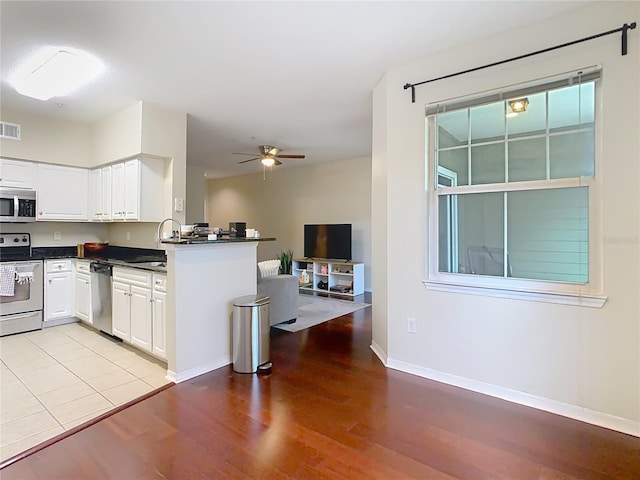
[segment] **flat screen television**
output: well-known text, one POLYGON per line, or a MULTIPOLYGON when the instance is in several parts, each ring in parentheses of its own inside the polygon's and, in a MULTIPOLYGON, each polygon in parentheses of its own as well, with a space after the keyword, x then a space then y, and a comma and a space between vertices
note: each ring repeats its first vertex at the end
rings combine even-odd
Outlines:
POLYGON ((352 224, 306 224, 304 227, 304 256, 308 258, 321 258, 341 260, 352 260, 352 224))

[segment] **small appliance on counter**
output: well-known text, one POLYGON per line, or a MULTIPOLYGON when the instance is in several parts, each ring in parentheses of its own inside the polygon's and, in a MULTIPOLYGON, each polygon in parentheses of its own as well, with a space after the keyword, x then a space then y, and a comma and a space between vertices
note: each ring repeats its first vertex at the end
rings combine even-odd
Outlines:
POLYGON ((246 222, 229 222, 229 238, 245 238, 246 234, 246 222))
POLYGON ((207 237, 211 233, 212 233, 208 223, 196 223, 192 225, 183 225, 181 228, 181 238, 207 237))
POLYGON ((212 232, 210 228, 208 223, 196 223, 193 227, 193 235, 201 237, 206 237, 212 232))

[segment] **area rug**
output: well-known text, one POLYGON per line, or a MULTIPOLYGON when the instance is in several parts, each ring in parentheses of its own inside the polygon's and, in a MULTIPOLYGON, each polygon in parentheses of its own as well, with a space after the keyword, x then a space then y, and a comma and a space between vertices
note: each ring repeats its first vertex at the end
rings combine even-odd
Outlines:
POLYGON ((304 294, 300 294, 298 302, 298 317, 295 323, 274 325, 273 327, 290 332, 297 332, 341 316, 370 306, 370 304, 324 297, 318 297, 304 294))

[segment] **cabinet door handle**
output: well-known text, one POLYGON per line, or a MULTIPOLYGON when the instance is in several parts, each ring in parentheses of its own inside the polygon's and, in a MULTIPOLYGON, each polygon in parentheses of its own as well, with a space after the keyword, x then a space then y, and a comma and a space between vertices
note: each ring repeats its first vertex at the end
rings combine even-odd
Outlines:
POLYGON ((49 278, 48 283, 51 284, 52 282, 51 278, 50 280, 49 278))

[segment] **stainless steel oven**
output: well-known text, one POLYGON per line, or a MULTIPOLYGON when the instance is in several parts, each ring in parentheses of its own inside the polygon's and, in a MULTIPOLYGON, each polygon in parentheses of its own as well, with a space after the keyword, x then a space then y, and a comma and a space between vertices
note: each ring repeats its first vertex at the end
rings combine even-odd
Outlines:
POLYGON ((27 222, 34 222, 36 219, 36 194, 35 190, 0 187, 0 222, 14 222, 18 223, 27 222))
POLYGON ((43 324, 43 261, 30 259, 30 234, 0 234, 0 336, 40 329, 43 324))

